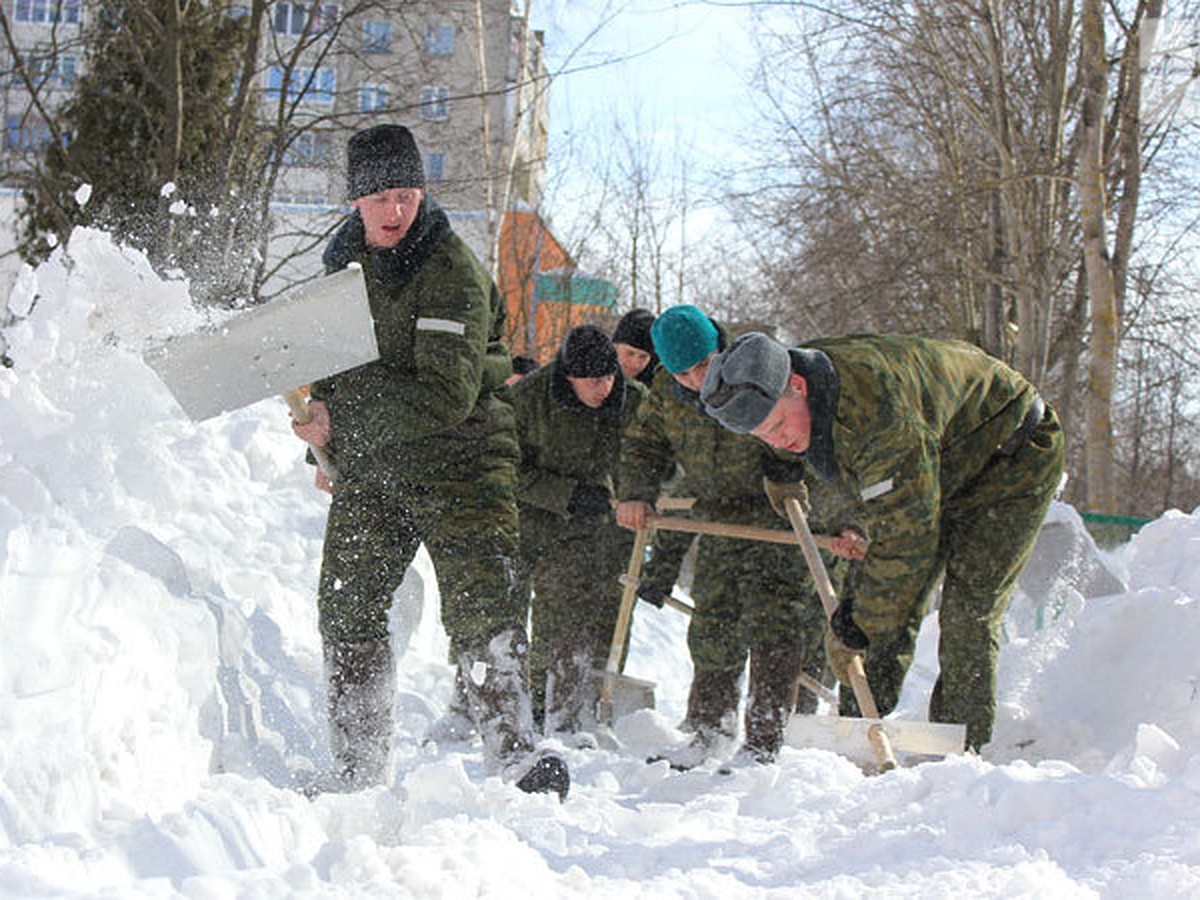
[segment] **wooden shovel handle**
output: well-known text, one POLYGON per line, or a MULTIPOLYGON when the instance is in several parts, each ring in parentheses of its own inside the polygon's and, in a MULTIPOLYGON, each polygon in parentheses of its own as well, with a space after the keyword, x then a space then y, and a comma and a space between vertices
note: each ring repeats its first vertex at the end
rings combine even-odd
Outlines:
MULTIPOLYGON (((802 506, 797 498, 789 497, 784 500, 790 522, 815 583, 827 616, 831 618, 838 605, 836 594, 818 550, 817 544, 809 528, 802 506)), ((855 655, 850 664, 848 674, 852 689, 860 711, 865 718, 874 719, 880 718, 873 696, 866 678, 861 655, 855 655)), ((874 725, 867 733, 882 770, 894 769, 897 764, 889 738, 881 725, 874 725)))
MULTIPOLYGON (((801 542, 793 531, 754 526, 715 522, 650 514, 647 518, 647 528, 684 532, 794 545, 801 542)), ((823 535, 813 537, 818 549, 831 549, 833 545, 832 539, 823 535)))
MULTIPOLYGON (((293 419, 300 424, 305 424, 311 420, 312 416, 308 406, 308 401, 302 389, 296 389, 287 392, 282 395, 288 406, 293 419)), ((319 466, 331 483, 336 482, 337 472, 331 456, 324 449, 310 444, 310 449, 319 466)))
POLYGON ((612 723, 612 703, 616 680, 630 627, 633 608, 637 598, 637 587, 650 533, 650 528, 644 528, 636 531, 626 577, 622 579, 623 591, 605 670, 597 712, 597 720, 603 723, 612 723))

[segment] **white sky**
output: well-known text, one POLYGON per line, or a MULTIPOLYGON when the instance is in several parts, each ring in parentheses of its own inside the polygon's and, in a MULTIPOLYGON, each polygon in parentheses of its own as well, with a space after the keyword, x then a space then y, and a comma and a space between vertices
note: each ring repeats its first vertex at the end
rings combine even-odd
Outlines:
MULTIPOLYGON (((577 148, 580 144, 603 148, 617 121, 642 135, 663 155, 677 154, 687 160, 689 176, 699 187, 713 167, 728 163, 739 153, 749 120, 748 83, 754 60, 750 38, 751 11, 749 7, 701 3, 673 3, 662 0, 631 0, 624 2, 561 0, 531 7, 535 25, 546 32, 548 68, 559 73, 551 85, 550 176, 583 177, 588 169, 577 148)), ((695 217, 693 231, 712 216, 703 212, 695 217)))

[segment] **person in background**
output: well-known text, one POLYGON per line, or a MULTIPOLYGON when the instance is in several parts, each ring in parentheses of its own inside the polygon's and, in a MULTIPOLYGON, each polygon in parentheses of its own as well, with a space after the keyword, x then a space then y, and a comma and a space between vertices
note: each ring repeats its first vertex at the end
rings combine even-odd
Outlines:
MULTIPOLYGON (((660 366, 652 341, 651 330, 655 317, 649 310, 635 308, 626 313, 618 322, 612 334, 612 340, 626 381, 637 381, 648 388, 652 387, 655 374, 660 366)), ((694 541, 694 536, 685 532, 656 531, 652 538, 650 552, 642 570, 639 598, 661 609, 679 577, 685 558, 694 541)), ((664 493, 673 494, 678 482, 678 474, 664 480, 661 486, 664 493)))
POLYGON ((576 734, 588 720, 587 702, 596 699, 592 671, 604 668, 618 614, 620 589, 617 579, 630 553, 631 535, 616 525, 613 513, 613 487, 622 435, 647 392, 641 383, 626 381, 609 338, 594 325, 580 325, 568 333, 552 361, 508 390, 516 412, 521 455, 518 492, 521 533, 521 573, 533 589, 532 620, 531 683, 536 718, 542 717, 546 734, 576 734))
MULTIPOLYGON (((694 670, 683 728, 694 732, 689 744, 664 755, 676 768, 689 768, 709 759, 732 755, 736 747, 741 678, 749 654, 749 683, 744 725, 744 748, 756 761, 767 762, 776 758, 790 713, 815 709, 815 697, 797 694, 800 673, 819 678, 824 666, 822 647, 824 613, 800 553, 795 546, 702 536, 692 590, 695 610, 688 631, 688 646, 694 670)), ((699 392, 709 361, 729 342, 725 331, 694 305, 668 308, 652 325, 653 343, 663 368, 623 442, 618 479, 618 524, 631 529, 643 528, 666 476, 680 466, 679 495, 697 498, 692 512, 699 519, 744 525, 775 526, 776 519, 761 483, 778 461, 758 442, 725 430, 699 407, 699 392)))
POLYGON ((616 350, 622 371, 627 381, 637 380, 647 387, 652 386, 654 376, 659 366, 658 356, 655 352, 651 336, 651 327, 656 317, 647 310, 635 308, 624 315, 618 322, 612 334, 612 342, 616 350))
MULTIPOLYGON (((1021 374, 969 343, 906 336, 868 335, 818 340, 790 350, 764 334, 744 335, 711 362, 701 392, 707 410, 731 432, 756 436, 788 459, 803 460, 808 487, 824 481, 856 504, 855 521, 867 530, 870 544, 865 557, 851 564, 829 639, 829 659, 842 681, 851 655, 865 652, 865 671, 882 715, 895 707, 933 588, 943 582, 938 612, 940 672, 930 702, 930 720, 966 724, 968 747, 978 750, 990 740, 995 710, 996 671, 1001 625, 1015 584, 1063 474, 1064 437, 1056 415, 1021 374)), ((842 714, 859 715, 851 693, 843 691, 842 714)), ((799 487, 795 482, 774 485, 777 497, 799 487)))
POLYGON ((312 384, 311 422, 293 427, 299 437, 332 457, 338 474, 334 484, 318 469, 317 486, 332 492, 320 574, 318 621, 323 644, 334 773, 326 789, 354 790, 383 781, 393 734, 394 666, 387 629, 392 596, 419 546, 424 542, 435 565, 452 660, 457 666, 456 699, 482 738, 488 771, 511 779, 521 790, 567 792, 570 777, 560 757, 536 752, 526 681, 528 599, 511 590, 519 527, 515 498, 518 449, 512 407, 497 395, 512 366, 501 339, 505 306, 489 275, 425 191, 421 157, 411 132, 401 125, 383 124, 355 133, 348 142, 348 198, 354 210, 327 244, 323 262, 330 273, 357 262, 363 270, 380 353, 378 360, 312 384))

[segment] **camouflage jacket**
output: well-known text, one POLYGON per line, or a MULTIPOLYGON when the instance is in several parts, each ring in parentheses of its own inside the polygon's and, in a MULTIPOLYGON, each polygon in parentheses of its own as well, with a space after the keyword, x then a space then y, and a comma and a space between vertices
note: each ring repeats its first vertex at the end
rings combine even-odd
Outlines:
MULTIPOLYGON (((601 484, 614 494, 619 449, 623 433, 634 418, 647 392, 642 384, 626 381, 618 371, 612 392, 602 406, 593 410, 579 401, 555 362, 550 363, 506 389, 515 409, 521 454, 517 493, 524 539, 547 540, 557 531, 573 527, 567 508, 574 487, 580 483, 601 484)), ((595 522, 581 522, 581 527, 593 529, 595 522)))
MULTIPOLYGON (((836 486, 839 495, 855 504, 854 520, 865 525, 872 542, 868 558, 852 567, 848 588, 858 596, 886 594, 890 585, 937 552, 941 503, 966 486, 996 455, 1000 447, 1018 428, 1039 399, 1034 387, 1016 371, 968 343, 902 336, 866 335, 818 340, 790 351, 793 370, 808 380, 812 434, 809 449, 803 456, 807 471, 836 486)), ((781 457, 797 458, 781 450, 781 457)))
POLYGON ((354 213, 337 232, 324 253, 327 271, 337 271, 354 262, 362 265, 381 358, 314 384, 311 396, 328 404, 333 427, 332 450, 343 479, 423 477, 446 459, 468 453, 500 453, 516 457, 516 444, 511 410, 495 393, 511 370, 511 360, 501 341, 505 312, 502 298, 480 261, 451 229, 442 210, 426 199, 408 235, 396 248, 368 248, 361 219, 354 213))

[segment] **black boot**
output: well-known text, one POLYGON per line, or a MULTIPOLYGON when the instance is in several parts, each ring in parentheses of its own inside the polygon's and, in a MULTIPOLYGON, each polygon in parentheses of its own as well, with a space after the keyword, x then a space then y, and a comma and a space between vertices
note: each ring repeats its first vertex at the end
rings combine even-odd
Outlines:
POLYGON ((331 643, 324 646, 331 748, 334 761, 334 777, 342 783, 343 790, 352 791, 382 783, 392 742, 395 681, 391 648, 385 639, 358 643, 331 643))
POLYGON ((800 658, 799 649, 792 645, 751 648, 749 690, 745 719, 745 748, 758 762, 769 762, 774 760, 782 743, 784 730, 797 704, 800 658))

